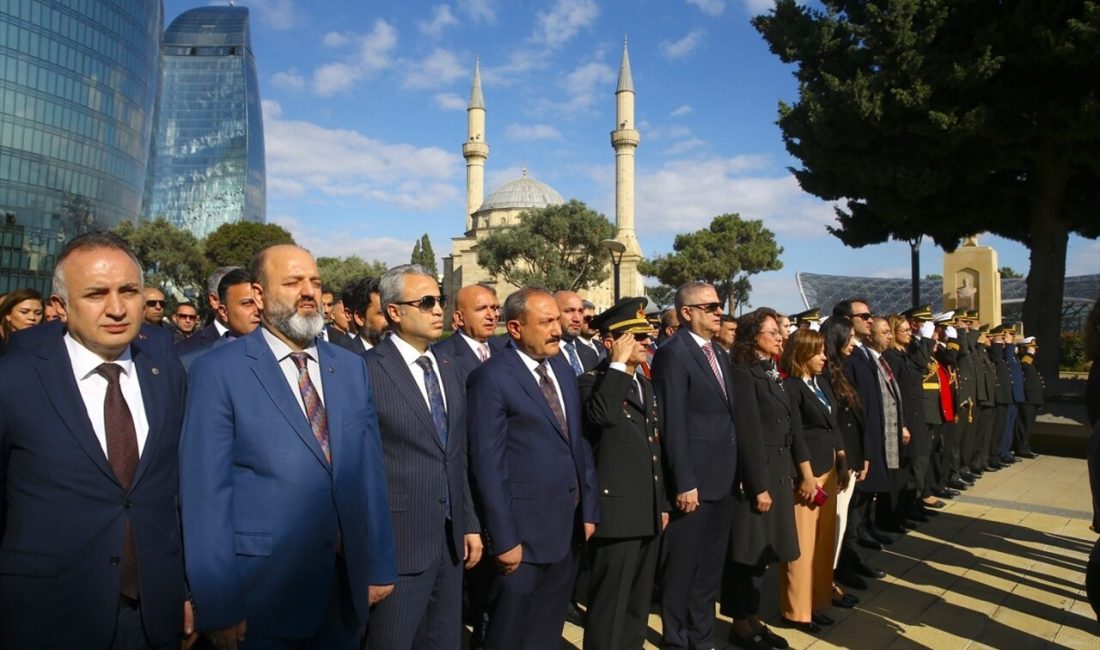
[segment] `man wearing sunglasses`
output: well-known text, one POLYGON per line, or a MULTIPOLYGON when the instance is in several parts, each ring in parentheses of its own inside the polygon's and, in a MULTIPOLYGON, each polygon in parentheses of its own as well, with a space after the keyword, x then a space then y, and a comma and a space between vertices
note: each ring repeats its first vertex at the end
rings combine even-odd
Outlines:
POLYGON ((175 327, 174 338, 174 342, 176 343, 193 335, 197 328, 198 313, 194 303, 188 302, 182 302, 177 305, 172 317, 172 321, 175 327))
POLYGON ((728 354, 711 340, 719 333, 723 309, 713 285, 694 281, 677 288, 674 305, 680 328, 655 352, 652 370, 657 402, 660 408, 660 431, 668 471, 665 476, 675 508, 666 533, 665 546, 667 552, 662 597, 663 648, 709 648, 715 646, 715 601, 718 594, 731 523, 734 487, 738 471, 738 458, 728 354))
POLYGON ((155 287, 146 287, 144 290, 144 309, 143 316, 144 320, 148 325, 161 328, 164 324, 164 314, 166 301, 164 293, 159 289, 155 287))
POLYGON ((369 647, 409 650, 426 647, 457 648, 461 645, 463 567, 472 568, 481 558, 482 542, 467 480, 465 395, 459 370, 447 357, 435 354, 429 346, 442 336, 445 299, 435 278, 417 264, 391 267, 379 280, 380 301, 392 334, 365 355, 374 390, 384 452, 396 551, 397 581, 393 595, 375 607, 371 615, 368 639, 369 647))

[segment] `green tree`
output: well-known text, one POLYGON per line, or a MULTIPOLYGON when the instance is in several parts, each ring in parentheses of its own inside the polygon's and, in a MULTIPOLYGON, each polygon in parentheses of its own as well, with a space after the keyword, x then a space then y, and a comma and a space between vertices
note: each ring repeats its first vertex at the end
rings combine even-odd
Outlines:
POLYGON ((414 245, 410 263, 419 265, 423 268, 430 274, 434 276, 438 276, 436 259, 428 234, 425 233, 414 245))
POLYGON ((1017 0, 1013 2, 934 0, 823 0, 824 11, 800 6, 793 0, 778 0, 773 11, 752 21, 779 59, 794 66, 800 94, 795 104, 780 103, 779 123, 788 151, 802 163, 794 172, 803 189, 826 200, 843 202, 833 234, 852 247, 929 235, 943 250, 953 250, 964 236, 988 231, 1023 243, 1032 251, 1023 316, 1027 331, 1036 333, 1050 352, 1037 359, 1047 377, 1056 373, 1066 250, 1070 232, 1093 238, 1100 234, 1095 207, 1100 201, 1100 88, 1094 83, 1100 52, 1100 5, 1094 0, 1017 0))
POLYGON ((501 277, 514 286, 540 285, 552 290, 569 290, 576 291, 597 285, 609 277, 609 257, 599 241, 613 237, 614 227, 606 218, 577 200, 571 200, 567 203, 525 212, 518 225, 492 233, 480 241, 477 248, 478 263, 492 275, 501 277))
POLYGON ((328 257, 318 257, 316 260, 323 284, 338 292, 342 290, 352 282, 367 277, 379 277, 386 269, 385 263, 375 260, 368 262, 355 254, 346 258, 328 257))
POLYGON ((258 252, 270 246, 280 244, 295 244, 290 233, 278 225, 242 221, 223 225, 207 236, 203 243, 204 254, 211 266, 218 267, 231 265, 247 267, 258 252))
POLYGON ((1024 276, 1010 267, 1006 266, 1000 268, 999 271, 1002 279, 1011 278, 1023 278, 1024 276))
POLYGON ((645 286, 645 293, 650 302, 649 307, 662 310, 674 305, 675 287, 664 284, 657 285, 649 285, 645 286))
POLYGON ((152 221, 143 220, 136 227, 129 221, 124 221, 113 231, 127 242, 144 269, 145 281, 150 284, 161 285, 171 284, 182 290, 188 288, 201 286, 204 274, 204 262, 199 241, 188 231, 178 228, 162 217, 152 221))
POLYGON ((764 271, 782 269, 782 263, 778 256, 784 251, 776 242, 773 233, 758 220, 742 220, 738 214, 724 214, 714 218, 709 227, 695 232, 676 235, 672 253, 643 263, 638 268, 644 275, 656 277, 669 286, 677 286, 690 281, 702 280, 714 284, 721 302, 730 306, 729 312, 733 314, 739 302, 746 302, 751 288, 749 276, 764 271))

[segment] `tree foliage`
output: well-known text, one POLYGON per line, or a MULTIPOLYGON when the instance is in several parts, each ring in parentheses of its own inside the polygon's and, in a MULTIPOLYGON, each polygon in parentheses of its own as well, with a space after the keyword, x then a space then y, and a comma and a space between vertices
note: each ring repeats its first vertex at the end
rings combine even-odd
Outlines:
POLYGON ((673 306, 676 288, 663 283, 656 285, 649 285, 645 286, 645 292, 646 296, 649 300, 649 307, 652 309, 664 309, 673 306))
POLYGON ((1026 244, 1032 251, 1024 318, 1027 329, 1037 333, 1054 352, 1038 360, 1048 372, 1055 370, 1067 241, 1071 231, 1090 238, 1100 235, 1096 207, 1100 201, 1100 85, 1094 83, 1100 58, 1100 4, 1093 0, 1017 0, 1013 2, 934 0, 822 0, 824 11, 801 6, 793 0, 778 0, 773 11, 752 21, 776 56, 795 67, 800 96, 794 105, 780 103, 779 122, 788 151, 802 163, 794 172, 803 189, 826 200, 843 201, 833 234, 852 247, 928 235, 945 250, 953 250, 963 236, 988 231, 1026 244))
POLYGON ((1013 278, 1023 278, 1024 276, 1010 267, 1005 266, 998 269, 1002 279, 1013 278))
POLYGON ((329 287, 338 292, 347 287, 350 283, 366 277, 379 277, 386 269, 385 263, 375 260, 368 262, 355 254, 346 258, 328 257, 318 257, 316 261, 324 286, 329 287))
POLYGON ((714 218, 709 227, 695 232, 677 235, 674 241, 673 253, 642 263, 639 268, 644 275, 654 276, 667 285, 677 286, 687 282, 702 280, 714 285, 722 302, 730 305, 731 314, 739 302, 747 301, 751 286, 749 276, 764 271, 777 270, 783 268, 779 256, 784 250, 776 244, 773 233, 758 220, 742 220, 738 214, 724 214, 714 218))
POLYGON ((208 235, 204 241, 204 251, 206 259, 214 267, 234 265, 235 266, 247 267, 258 252, 272 245, 295 243, 290 233, 278 225, 242 221, 223 225, 208 235))
POLYGON ((606 218, 577 200, 571 200, 567 203, 525 212, 518 225, 497 231, 480 240, 477 247, 478 263, 490 273, 516 286, 539 285, 552 290, 569 290, 576 291, 597 285, 609 277, 609 255, 600 245, 600 241, 613 237, 614 227, 606 218))
POLYGON ((428 234, 425 233, 414 245, 411 258, 410 263, 419 265, 430 274, 434 276, 438 276, 436 258, 428 234))
POLYGON ((136 227, 129 221, 124 221, 113 231, 125 240, 142 265, 147 283, 160 286, 171 284, 181 290, 202 285, 205 269, 200 242, 188 231, 178 228, 165 219, 151 220, 143 220, 136 227))

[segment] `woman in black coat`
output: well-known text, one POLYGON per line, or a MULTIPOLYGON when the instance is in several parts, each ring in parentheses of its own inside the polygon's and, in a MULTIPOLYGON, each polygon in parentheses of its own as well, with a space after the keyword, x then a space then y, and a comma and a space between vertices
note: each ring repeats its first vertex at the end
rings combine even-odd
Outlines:
POLYGON ((721 592, 721 611, 733 619, 730 641, 742 648, 786 647, 784 642, 767 628, 758 617, 763 576, 769 564, 779 561, 788 562, 798 558, 799 550, 794 521, 794 495, 796 486, 802 494, 812 495, 816 486, 811 475, 795 484, 796 464, 809 465, 809 454, 801 438, 798 414, 784 389, 774 360, 780 353, 782 340, 776 313, 772 309, 762 308, 738 318, 738 338, 730 355, 738 449, 740 489, 735 491, 730 543, 721 592))
POLYGON ((923 380, 926 369, 909 351, 908 347, 912 338, 912 331, 908 320, 898 315, 891 315, 888 320, 893 336, 892 343, 883 355, 894 374, 901 393, 905 423, 911 435, 909 443, 898 448, 903 462, 897 470, 890 470, 893 481, 890 506, 880 505, 876 525, 888 532, 904 532, 913 526, 908 522, 907 517, 928 519, 917 513, 918 486, 923 487, 924 474, 927 470, 930 449, 924 412, 923 380))

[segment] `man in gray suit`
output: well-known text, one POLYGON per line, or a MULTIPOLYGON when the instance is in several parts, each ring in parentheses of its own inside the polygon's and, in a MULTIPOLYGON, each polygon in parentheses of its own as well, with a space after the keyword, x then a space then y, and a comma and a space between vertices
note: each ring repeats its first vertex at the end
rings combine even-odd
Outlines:
POLYGON ((369 647, 402 650, 417 648, 458 648, 461 642, 462 568, 475 566, 481 557, 482 544, 467 481, 465 387, 451 359, 433 353, 429 346, 441 336, 444 300, 436 280, 417 265, 404 265, 388 270, 379 281, 380 302, 392 334, 365 355, 372 380, 386 461, 391 511, 396 544, 398 576, 393 596, 377 606, 371 617, 368 639, 369 647))

